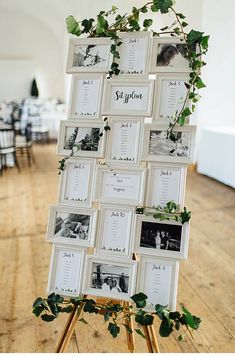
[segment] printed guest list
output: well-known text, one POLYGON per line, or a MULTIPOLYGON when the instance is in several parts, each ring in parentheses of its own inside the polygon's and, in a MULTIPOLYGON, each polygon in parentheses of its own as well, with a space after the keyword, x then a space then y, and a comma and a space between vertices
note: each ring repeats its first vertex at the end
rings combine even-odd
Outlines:
POLYGON ((100 79, 78 79, 77 83, 76 100, 75 111, 75 115, 80 116, 88 117, 91 116, 95 116, 98 114, 98 110, 100 94, 100 79))
POLYGON ((112 130, 112 141, 111 156, 111 160, 127 160, 133 162, 137 161, 138 144, 139 134, 139 124, 131 122, 117 122, 113 123, 112 130))
POLYGON ((119 50, 120 54, 120 59, 119 68, 121 71, 121 73, 130 74, 144 74, 145 72, 145 67, 147 51, 148 40, 149 39, 145 38, 131 37, 133 38, 123 38, 121 39, 122 43, 119 50))
POLYGON ((81 258, 81 254, 82 253, 68 250, 59 250, 57 253, 57 261, 55 275, 54 286, 56 291, 61 292, 67 293, 78 294, 78 279, 80 267, 81 258))
POLYGON ((129 219, 130 215, 127 211, 118 211, 111 210, 109 211, 105 211, 103 225, 104 228, 102 234, 102 241, 101 250, 108 251, 112 251, 125 253, 127 251, 129 238, 129 231, 130 223, 129 219))
POLYGON ((148 262, 145 266, 145 276, 148 279, 144 279, 144 288, 143 290, 148 297, 148 304, 155 306, 156 302, 162 305, 168 305, 169 303, 170 294, 171 280, 172 269, 171 265, 148 262))
POLYGON ((140 174, 130 174, 126 173, 113 175, 115 174, 108 172, 104 172, 103 175, 101 193, 101 197, 111 199, 111 198, 116 199, 134 200, 137 201, 139 200, 140 181, 140 174))
POLYGON ((87 201, 88 197, 88 191, 90 172, 91 168, 89 164, 81 163, 74 164, 70 163, 69 165, 68 163, 67 174, 67 179, 65 191, 65 199, 68 200, 83 201, 87 201))
POLYGON ((157 205, 165 206, 168 202, 172 200, 179 204, 180 185, 181 179, 181 174, 180 170, 173 169, 169 167, 170 168, 154 168, 152 172, 152 182, 154 183, 151 188, 152 188, 152 192, 150 198, 150 207, 157 205))
POLYGON ((182 103, 185 97, 186 97, 187 89, 185 85, 185 81, 183 80, 177 80, 171 79, 173 80, 162 80, 161 85, 161 89, 160 108, 159 117, 162 119, 167 119, 167 117, 171 117, 176 111, 181 109, 183 103, 182 103))

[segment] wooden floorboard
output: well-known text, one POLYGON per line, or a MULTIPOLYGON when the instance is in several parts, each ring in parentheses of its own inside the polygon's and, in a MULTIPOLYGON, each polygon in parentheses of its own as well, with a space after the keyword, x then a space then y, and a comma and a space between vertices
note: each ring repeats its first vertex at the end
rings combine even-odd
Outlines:
MULTIPOLYGON (((62 317, 51 323, 46 323, 34 317, 31 312, 32 303, 37 295, 45 296, 51 246, 45 240, 49 204, 56 203, 59 178, 57 168, 59 159, 55 155, 55 144, 34 146, 37 165, 28 169, 26 159, 20 159, 22 171, 20 175, 16 169, 8 169, 0 179, 0 307, 0 352, 53 352, 59 335, 63 328, 67 316, 62 317)), ((235 253, 235 191, 227 186, 189 170, 187 178, 186 205, 192 212, 189 254, 189 260, 181 262, 178 295, 178 308, 182 303, 202 319, 201 329, 195 332, 193 339, 185 330, 185 340, 179 343, 175 332, 169 339, 159 338, 160 351, 165 352, 235 352, 235 271, 234 267, 235 253)), ((79 324, 69 346, 68 352, 117 352, 127 352, 124 330, 115 341, 107 333, 102 317, 88 316, 89 325, 79 324)), ((146 352, 146 346, 142 337, 136 336, 136 352, 146 352)), ((154 325, 158 329, 158 320, 154 325)))

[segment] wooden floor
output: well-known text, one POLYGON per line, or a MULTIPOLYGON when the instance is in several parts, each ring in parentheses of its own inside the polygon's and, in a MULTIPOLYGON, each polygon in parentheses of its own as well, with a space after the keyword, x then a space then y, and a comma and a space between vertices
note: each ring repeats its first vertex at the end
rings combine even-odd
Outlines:
MULTIPOLYGON (((20 175, 15 168, 6 171, 0 181, 0 317, 0 352, 53 352, 59 335, 63 327, 66 316, 51 323, 46 323, 34 317, 31 312, 31 304, 37 296, 45 296, 51 245, 45 241, 48 210, 49 205, 56 202, 58 185, 57 164, 58 159, 55 155, 55 144, 35 146, 36 166, 29 169, 24 159, 20 160, 22 171, 20 175)), ((192 212, 189 259, 181 263, 178 294, 178 304, 182 303, 203 320, 200 330, 194 333, 194 339, 187 335, 185 341, 178 343, 176 333, 167 339, 159 338, 160 352, 235 352, 235 263, 235 191, 228 187, 194 172, 189 172, 187 182, 186 205, 192 212)), ((88 316, 89 326, 80 324, 67 352, 127 352, 124 333, 114 341, 106 331, 102 317, 88 316)), ((145 341, 139 335, 136 339, 136 352, 146 352, 145 341)))

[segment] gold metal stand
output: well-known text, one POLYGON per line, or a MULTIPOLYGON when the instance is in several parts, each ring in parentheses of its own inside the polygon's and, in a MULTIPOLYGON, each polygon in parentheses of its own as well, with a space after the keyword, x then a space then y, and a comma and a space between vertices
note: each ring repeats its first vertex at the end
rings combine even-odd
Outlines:
MULTIPOLYGON (((70 314, 67 321, 56 348, 56 353, 61 353, 65 352, 75 329, 75 326, 82 312, 84 304, 80 304, 79 308, 75 308, 70 314)), ((146 342, 149 353, 159 353, 159 348, 156 336, 153 325, 148 326, 143 326, 144 333, 146 338, 146 342)), ((129 333, 126 329, 126 336, 128 349, 130 353, 133 353, 135 349, 134 333, 129 333)), ((125 323, 133 332, 133 319, 125 318, 125 314, 124 317, 125 323)), ((97 298, 97 303, 100 305, 107 305, 107 298, 106 300, 102 298, 97 298)), ((125 301, 118 301, 118 303, 122 303, 123 307, 127 307, 129 303, 125 301)), ((117 303, 117 301, 112 301, 111 303, 117 303)), ((100 313, 102 314, 102 310, 100 313)), ((110 299, 109 302, 110 303, 110 299)))

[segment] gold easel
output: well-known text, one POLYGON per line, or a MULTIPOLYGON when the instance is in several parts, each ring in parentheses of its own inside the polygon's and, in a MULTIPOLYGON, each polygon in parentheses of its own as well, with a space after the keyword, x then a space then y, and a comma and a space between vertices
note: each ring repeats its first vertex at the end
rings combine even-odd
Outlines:
MULTIPOLYGON (((74 332, 76 324, 82 312, 83 308, 83 303, 79 307, 74 309, 70 314, 56 348, 56 353, 61 353, 65 352, 67 347, 74 332)), ((153 325, 148 326, 143 326, 144 333, 146 338, 146 342, 149 353, 159 353, 159 348, 156 336, 153 325)), ((135 349, 134 338, 134 334, 129 332, 126 329, 126 336, 128 349, 130 353, 133 353, 135 349)), ((107 299, 101 298, 97 298, 96 301, 101 306, 107 304, 107 299)), ((133 320, 126 319, 125 323, 133 332, 133 320)), ((123 307, 128 306, 129 303, 125 301, 112 300, 111 303, 119 303, 123 305, 123 307)), ((111 300, 108 300, 109 305, 111 300)), ((102 315, 102 309, 100 313, 102 315)), ((125 315, 124 318, 125 320, 125 315)))

